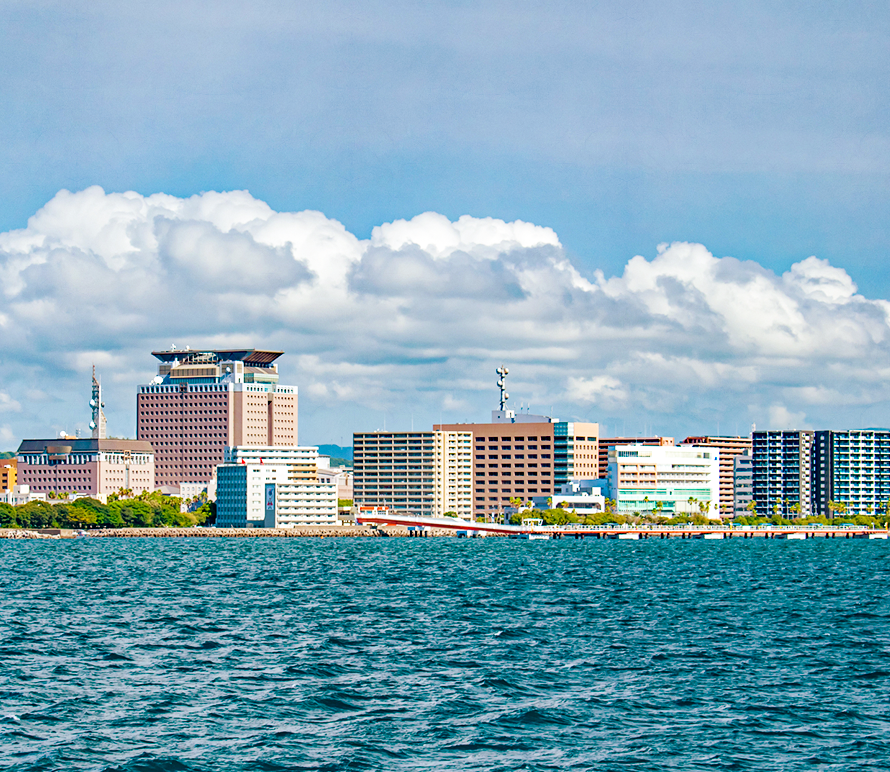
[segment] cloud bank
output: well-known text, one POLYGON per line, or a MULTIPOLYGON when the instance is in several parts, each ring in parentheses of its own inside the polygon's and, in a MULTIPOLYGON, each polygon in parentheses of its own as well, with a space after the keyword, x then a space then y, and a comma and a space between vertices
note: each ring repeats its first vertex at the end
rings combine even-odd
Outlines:
POLYGON ((432 211, 375 227, 363 240, 320 212, 277 212, 245 191, 201 194, 184 199, 162 194, 108 193, 93 187, 76 193, 61 191, 30 219, 26 228, 0 234, 0 312, 5 380, 0 396, 0 437, 36 436, 63 428, 86 427, 89 368, 93 362, 103 375, 113 431, 132 435, 135 384, 147 382, 155 372, 150 350, 168 346, 266 346, 284 349, 282 380, 300 386, 303 441, 346 441, 353 430, 375 429, 389 414, 391 428, 414 417, 417 428, 439 420, 479 420, 494 406, 493 368, 502 362, 511 366, 510 392, 538 412, 553 409, 563 418, 600 420, 609 432, 747 432, 752 421, 763 427, 887 423, 889 302, 863 296, 845 270, 812 256, 777 274, 754 262, 714 256, 700 243, 662 244, 651 259, 631 257, 620 276, 582 275, 552 229, 525 222, 463 216, 454 222, 432 211))

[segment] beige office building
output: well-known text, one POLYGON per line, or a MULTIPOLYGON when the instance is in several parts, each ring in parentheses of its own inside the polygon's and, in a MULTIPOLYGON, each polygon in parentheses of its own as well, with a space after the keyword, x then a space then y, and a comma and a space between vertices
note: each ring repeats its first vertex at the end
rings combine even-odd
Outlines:
POLYGON ((735 482, 735 458, 740 455, 752 455, 752 438, 739 436, 691 436, 684 439, 684 444, 716 448, 719 452, 720 465, 719 472, 719 504, 718 513, 724 517, 732 517, 734 512, 735 482))
POLYGON ((154 489, 154 454, 150 442, 114 439, 80 439, 69 437, 62 439, 31 439, 22 441, 17 453, 18 485, 27 485, 32 494, 71 493, 103 498, 122 489, 131 491, 134 495, 154 489))
POLYGON ((139 386, 137 394, 137 438, 151 443, 155 450, 155 486, 178 486, 183 483, 208 483, 215 467, 223 462, 225 448, 232 446, 264 447, 268 446, 295 447, 298 443, 298 387, 279 384, 276 361, 283 352, 256 350, 171 350, 152 353, 160 362, 157 376, 150 384, 139 386))

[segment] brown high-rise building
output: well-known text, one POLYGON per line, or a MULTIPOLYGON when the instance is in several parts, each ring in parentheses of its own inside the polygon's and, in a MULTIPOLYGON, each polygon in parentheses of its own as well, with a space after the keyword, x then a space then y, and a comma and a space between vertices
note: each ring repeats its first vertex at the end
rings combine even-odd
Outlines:
POLYGON ((517 414, 504 409, 492 412, 492 423, 434 425, 436 431, 472 432, 473 436, 473 512, 478 516, 501 510, 510 504, 510 499, 518 497, 525 501, 537 496, 553 496, 560 486, 576 478, 588 479, 597 477, 599 425, 595 423, 563 422, 544 416, 517 414))
POLYGON ((711 447, 719 449, 719 514, 724 517, 732 517, 734 509, 734 467, 735 457, 742 454, 752 455, 752 438, 739 436, 691 436, 684 439, 684 444, 688 444, 711 447))
POLYGON ((292 447, 297 445, 298 429, 298 387, 279 385, 276 361, 283 352, 250 349, 240 350, 179 350, 173 348, 167 351, 151 352, 160 362, 157 375, 150 384, 137 387, 137 438, 151 443, 155 452, 155 487, 209 482, 215 467, 223 462, 224 451, 227 446, 261 447, 266 446, 292 447))

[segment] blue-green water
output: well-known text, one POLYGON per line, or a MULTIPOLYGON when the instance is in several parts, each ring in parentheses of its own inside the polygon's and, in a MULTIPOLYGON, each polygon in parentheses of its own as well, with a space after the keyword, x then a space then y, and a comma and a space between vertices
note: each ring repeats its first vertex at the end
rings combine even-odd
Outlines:
POLYGON ((860 541, 606 542, 424 539, 98 539, 56 542, 0 542, 0 768, 22 770, 686 770, 890 769, 890 576, 888 543, 860 541))

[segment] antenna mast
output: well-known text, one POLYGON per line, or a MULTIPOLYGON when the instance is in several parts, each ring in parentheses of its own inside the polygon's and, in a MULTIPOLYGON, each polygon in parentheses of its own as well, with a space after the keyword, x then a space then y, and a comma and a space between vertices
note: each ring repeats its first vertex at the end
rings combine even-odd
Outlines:
POLYGON ((102 401, 101 388, 101 383, 96 379, 95 365, 93 365, 92 372, 92 397, 89 404, 92 409, 92 419, 89 426, 92 430, 92 438, 102 439, 106 438, 106 418, 102 409, 105 405, 102 401))
POLYGON ((506 402, 510 395, 506 392, 505 379, 509 372, 508 368, 503 365, 496 370, 496 373, 499 377, 497 385, 500 389, 500 410, 505 412, 506 406, 506 402))

